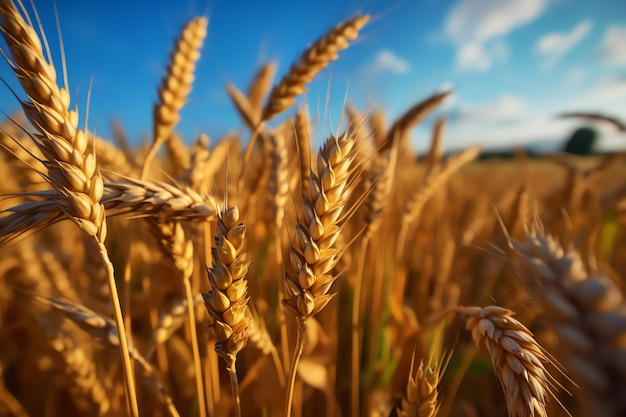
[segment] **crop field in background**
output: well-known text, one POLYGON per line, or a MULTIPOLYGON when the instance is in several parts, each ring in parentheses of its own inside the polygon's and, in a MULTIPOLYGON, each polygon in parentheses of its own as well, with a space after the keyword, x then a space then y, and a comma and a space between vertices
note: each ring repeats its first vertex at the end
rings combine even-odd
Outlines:
POLYGON ((191 88, 208 22, 203 16, 190 20, 175 43, 155 104, 152 143, 135 146, 119 125, 114 138, 97 137, 70 103, 63 65, 49 59, 56 37, 45 38, 34 17, 13 1, 0 0, 0 22, 7 49, 3 51, 23 89, 15 92, 23 110, 0 120, 0 393, 0 416, 295 416, 465 416, 626 416, 626 235, 626 157, 621 154, 587 157, 560 153, 532 159, 520 152, 510 159, 479 159, 481 149, 469 148, 447 156, 441 150, 446 138, 446 119, 436 120, 428 154, 416 155, 409 143, 410 130, 443 103, 450 92, 433 92, 393 121, 381 110, 356 109, 348 100, 343 112, 346 128, 327 134, 316 148, 317 126, 307 108, 296 103, 310 81, 342 54, 367 26, 369 15, 348 18, 303 51, 286 74, 277 74, 273 62, 251 70, 249 86, 227 86, 229 96, 248 130, 245 136, 180 138, 175 129, 191 88))

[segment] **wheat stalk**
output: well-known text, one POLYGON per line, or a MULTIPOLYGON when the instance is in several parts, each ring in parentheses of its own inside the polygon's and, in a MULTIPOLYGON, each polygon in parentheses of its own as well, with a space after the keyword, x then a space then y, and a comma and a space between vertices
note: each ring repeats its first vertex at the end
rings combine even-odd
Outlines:
POLYGON ((154 107, 153 114, 153 143, 144 161, 141 178, 145 180, 150 164, 160 145, 168 140, 180 118, 180 111, 185 103, 187 95, 191 92, 196 62, 200 57, 200 50, 207 33, 208 18, 203 17, 197 17, 190 20, 183 28, 170 59, 166 74, 158 91, 159 101, 154 107))
POLYGON ((622 291, 614 282, 601 272, 587 273, 578 252, 571 248, 567 250, 552 237, 538 232, 528 232, 524 241, 512 241, 513 247, 519 256, 520 265, 524 272, 523 281, 533 298, 539 301, 555 331, 568 350, 564 357, 569 369, 579 378, 580 385, 584 388, 584 399, 589 412, 594 415, 619 416, 626 414, 626 404, 621 399, 626 380, 626 369, 623 361, 626 354, 626 301, 622 291))
POLYGON ((397 157, 398 147, 397 145, 372 155, 373 162, 365 174, 365 196, 363 202, 364 225, 361 231, 363 237, 361 243, 360 251, 354 283, 354 297, 352 306, 351 329, 351 340, 352 362, 351 366, 352 380, 352 391, 351 396, 352 414, 359 415, 360 411, 360 387, 359 380, 361 357, 361 335, 362 331, 361 324, 362 300, 368 297, 363 297, 364 277, 364 271, 369 243, 371 239, 377 231, 382 221, 382 215, 391 192, 397 157))
POLYGON ((546 364, 553 363, 525 326, 513 317, 513 311, 497 306, 482 307, 456 307, 456 311, 467 316, 466 328, 471 331, 473 339, 477 346, 486 350, 489 354, 495 371, 500 381, 504 391, 509 417, 547 417, 546 404, 549 397, 554 397, 553 389, 554 379, 546 368, 546 364))
POLYGON ((248 295, 247 274, 250 262, 245 249, 246 227, 239 221, 239 209, 235 206, 227 209, 218 215, 217 234, 215 238, 216 247, 212 249, 213 259, 212 267, 207 269, 211 290, 203 295, 210 320, 209 330, 216 340, 215 350, 219 356, 225 360, 227 369, 230 377, 236 417, 241 417, 239 390, 235 364, 237 354, 247 343, 251 320, 248 316, 248 295))
MULTIPOLYGON (((117 325, 107 317, 100 314, 80 304, 61 300, 51 297, 36 296, 31 294, 33 298, 49 306, 53 307, 60 312, 93 338, 107 347, 118 348, 121 343, 120 335, 117 325)), ((167 388, 158 377, 153 368, 138 351, 134 348, 129 339, 128 343, 130 355, 143 372, 144 376, 143 381, 146 385, 156 396, 161 403, 166 406, 171 417, 179 417, 167 388)))
MULTIPOLYGON (((194 221, 203 222, 215 218, 215 202, 209 197, 204 198, 190 188, 186 187, 178 187, 165 183, 145 181, 128 178, 124 181, 109 181, 104 187, 101 203, 106 210, 106 216, 120 216, 128 218, 137 218, 153 216, 178 221, 194 221)), ((73 208, 80 207, 82 211, 88 209, 88 202, 81 198, 77 200, 83 206, 75 206, 64 198, 64 195, 55 190, 46 190, 37 192, 17 194, 13 197, 27 197, 44 198, 44 200, 33 200, 13 206, 0 212, 6 215, 0 218, 0 242, 10 241, 23 234, 41 230, 64 219, 64 214, 73 208)))
POLYGON ((298 62, 293 64, 286 75, 284 75, 280 82, 272 88, 268 99, 261 113, 261 118, 247 146, 243 161, 248 161, 257 134, 261 131, 263 122, 271 120, 278 114, 285 111, 295 103, 295 97, 307 91, 306 84, 312 81, 315 75, 322 70, 331 62, 338 59, 338 52, 349 47, 349 42, 358 38, 358 33, 367 23, 370 19, 369 15, 357 16, 339 24, 328 33, 304 51, 298 62))
POLYGON ((38 35, 30 23, 25 20, 12 1, 3 1, 0 5, 0 16, 2 20, 2 32, 13 57, 14 61, 9 62, 29 99, 27 102, 20 101, 28 119, 39 133, 31 136, 44 157, 41 161, 48 171, 41 174, 55 190, 62 194, 69 205, 61 206, 65 215, 69 218, 96 244, 107 271, 109 291, 115 314, 116 324, 122 340, 119 346, 124 370, 129 407, 133 416, 139 416, 133 374, 114 273, 104 242, 107 230, 104 209, 100 202, 103 194, 103 179, 97 170, 95 156, 87 152, 88 140, 85 132, 77 129, 78 115, 75 111, 69 111, 70 97, 67 89, 59 88, 56 82, 56 74, 54 65, 46 59, 38 35))
POLYGON ((282 303, 295 315, 298 325, 297 341, 290 369, 290 376, 285 407, 285 416, 290 417, 294 383, 298 364, 302 352, 307 320, 321 310, 335 295, 328 293, 332 284, 338 278, 332 274, 332 270, 339 260, 340 250, 336 248, 335 244, 341 230, 340 223, 350 190, 348 181, 353 169, 352 164, 354 157, 354 138, 347 131, 340 135, 328 137, 318 155, 317 175, 311 172, 308 190, 303 190, 303 207, 298 216, 294 241, 291 245, 289 259, 284 279, 285 287, 285 298, 282 303))
POLYGON ((201 369, 201 365, 196 328, 195 309, 192 292, 190 279, 193 272, 193 245, 191 241, 186 238, 186 234, 180 222, 161 220, 152 217, 150 223, 151 230, 156 237, 162 252, 170 259, 175 266, 182 274, 182 280, 186 298, 188 321, 192 347, 199 412, 200 417, 206 416, 206 407, 201 369))

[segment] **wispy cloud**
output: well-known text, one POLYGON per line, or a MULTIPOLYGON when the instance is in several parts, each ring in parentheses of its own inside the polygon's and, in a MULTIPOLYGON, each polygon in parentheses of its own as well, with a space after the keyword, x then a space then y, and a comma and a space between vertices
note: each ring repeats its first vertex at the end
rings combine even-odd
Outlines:
POLYGON ((601 53, 605 62, 611 65, 626 65, 626 26, 614 25, 607 29, 600 45, 601 53))
POLYGON ((512 94, 503 94, 488 101, 479 102, 460 100, 456 109, 451 112, 446 136, 458 147, 463 146, 478 145, 486 148, 508 148, 512 146, 520 146, 537 141, 553 141, 556 147, 559 141, 565 140, 571 132, 574 121, 556 118, 553 113, 538 113, 534 111, 528 98, 512 94))
POLYGON ((459 0, 448 14, 444 24, 444 35, 457 46, 457 66, 462 70, 470 70, 487 71, 495 61, 508 59, 508 48, 503 38, 514 29, 535 19, 545 10, 547 0, 459 0), (506 50, 506 54, 501 53, 506 50))
POLYGON ((589 34, 592 28, 592 24, 590 20, 586 20, 581 22, 569 32, 555 32, 549 33, 541 37, 537 43, 535 49, 537 53, 545 57, 543 64, 544 69, 549 69, 553 67, 572 49, 589 34))
POLYGON ((458 108, 459 112, 458 120, 462 122, 473 121, 489 121, 495 123, 508 122, 517 119, 523 115, 527 108, 526 99, 516 95, 508 94, 504 94, 491 101, 484 103, 460 103, 458 108))
POLYGON ((390 50, 388 49, 381 49, 376 55, 373 61, 368 64, 366 68, 367 71, 374 74, 378 74, 386 72, 390 72, 396 74, 403 74, 408 72, 410 68, 410 65, 408 61, 400 57, 390 50))

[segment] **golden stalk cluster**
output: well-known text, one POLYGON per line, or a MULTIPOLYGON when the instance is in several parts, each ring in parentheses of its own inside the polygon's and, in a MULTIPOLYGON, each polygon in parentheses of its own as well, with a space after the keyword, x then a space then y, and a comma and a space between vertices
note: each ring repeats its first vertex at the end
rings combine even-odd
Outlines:
POLYGON ((383 108, 361 113, 353 104, 346 105, 347 124, 325 138, 319 151, 310 145, 321 122, 302 105, 289 114, 310 81, 354 41, 371 18, 364 14, 348 19, 314 42, 272 88, 276 64, 262 64, 245 91, 230 84, 226 88, 248 134, 230 134, 220 139, 179 137, 175 130, 195 78, 194 71, 207 30, 206 17, 190 19, 175 44, 154 107, 153 139, 149 146, 133 146, 118 123, 113 143, 79 128, 78 112, 71 109, 67 81, 60 87, 48 45, 20 1, 0 0, 0 29, 7 44, 3 52, 22 87, 21 112, 0 123, 0 168, 2 172, 0 213, 0 416, 122 415, 213 416, 436 416, 507 415, 514 417, 563 415, 565 406, 572 416, 625 416, 626 258, 624 156, 532 159, 520 154, 511 160, 479 161, 478 147, 443 155, 445 118, 435 121, 429 153, 421 159, 410 147, 411 129, 434 112, 451 92, 438 92, 418 102, 395 120, 388 120, 383 108))

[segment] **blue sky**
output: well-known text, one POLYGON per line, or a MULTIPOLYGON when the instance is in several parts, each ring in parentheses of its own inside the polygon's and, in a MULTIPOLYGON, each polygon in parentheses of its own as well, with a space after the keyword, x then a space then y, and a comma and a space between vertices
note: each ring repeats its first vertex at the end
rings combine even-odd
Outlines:
MULTIPOLYGON (((120 120, 132 141, 146 140, 151 128, 151 111, 164 69, 180 28, 195 15, 209 16, 208 36, 197 68, 196 81, 178 129, 189 143, 199 133, 208 133, 214 142, 227 131, 245 131, 224 89, 228 81, 245 90, 256 69, 267 60, 278 63, 277 81, 304 49, 340 21, 361 12, 374 16, 357 42, 317 77, 304 99, 317 119, 314 123, 324 131, 337 124, 345 96, 361 110, 383 108, 391 121, 416 102, 441 89, 453 88, 455 95, 435 114, 449 117, 444 142, 447 150, 478 144, 485 147, 507 147, 540 140, 563 141, 580 122, 555 118, 563 111, 598 111, 626 120, 626 0, 477 0, 255 1, 197 0, 142 2, 57 0, 72 95, 84 117, 87 92, 92 81, 89 123, 102 136, 111 138, 111 119, 120 120)), ((37 8, 53 48, 53 57, 60 73, 61 64, 52 0, 37 0, 37 8)), ((601 124, 603 148, 625 147, 626 137, 601 124)), ((415 148, 426 149, 434 116, 413 131, 415 148)), ((10 114, 19 106, 6 87, 0 87, 0 110, 10 114)), ((0 76, 21 93, 7 64, 0 64, 0 76)))

